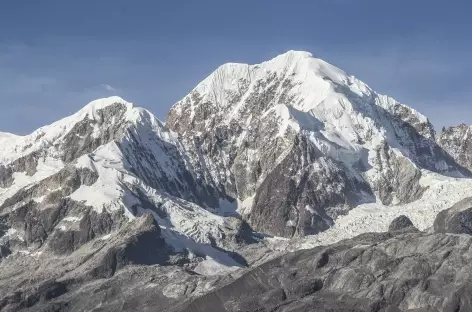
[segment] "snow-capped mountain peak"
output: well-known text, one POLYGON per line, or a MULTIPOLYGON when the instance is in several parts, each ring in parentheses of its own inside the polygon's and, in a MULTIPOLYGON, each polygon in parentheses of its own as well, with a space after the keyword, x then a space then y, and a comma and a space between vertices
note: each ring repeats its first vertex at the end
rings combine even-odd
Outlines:
POLYGON ((122 105, 126 108, 126 112, 134 108, 133 104, 124 100, 123 98, 116 96, 111 97, 98 99, 90 102, 77 112, 72 117, 76 119, 82 119, 86 116, 91 119, 92 119, 97 115, 97 111, 102 110, 107 107, 113 105, 122 105))
POLYGON ((424 188, 418 184, 422 169, 458 176, 467 173, 436 144, 434 128, 425 116, 387 96, 378 94, 366 84, 336 67, 306 52, 290 51, 268 61, 254 65, 230 63, 221 66, 180 101, 171 108, 166 121, 168 127, 181 135, 188 150, 197 150, 198 159, 204 159, 207 167, 213 167, 207 178, 214 182, 220 190, 252 208, 243 210, 254 218, 258 209, 268 209, 270 195, 263 200, 259 197, 266 183, 276 178, 302 184, 298 188, 305 189, 307 181, 300 178, 305 173, 315 177, 311 170, 336 178, 341 184, 324 189, 318 185, 319 193, 311 195, 300 193, 301 198, 282 206, 283 222, 278 222, 276 235, 303 231, 308 228, 319 228, 321 224, 327 224, 360 202, 378 200, 388 204, 413 201, 422 195, 424 188), (283 179, 275 173, 282 164, 297 169, 283 179), (358 192, 363 189, 361 196, 356 195, 333 199, 334 194, 358 192), (302 207, 331 205, 330 212, 302 207), (405 181, 415 181, 407 187, 405 181))
MULTIPOLYGON (((68 136, 70 132, 82 125, 83 129, 87 123, 98 125, 94 129, 96 135, 103 128, 107 126, 103 124, 106 118, 103 113, 107 109, 110 113, 116 115, 106 120, 109 123, 128 121, 136 121, 139 112, 135 109, 131 103, 127 102, 119 97, 110 97, 108 98, 98 99, 91 102, 74 114, 46 126, 39 128, 32 133, 24 136, 8 135, 4 135, 0 136, 1 143, 4 147, 3 153, 0 156, 0 163, 7 163, 17 158, 30 153, 59 145, 68 136)), ((84 133, 78 135, 84 136, 84 133)))
MULTIPOLYGON (((250 119, 255 113, 259 114, 278 104, 288 105, 300 111, 308 113, 324 122, 332 124, 343 132, 352 140, 357 140, 363 129, 380 128, 374 125, 375 122, 379 123, 378 111, 383 110, 392 115, 404 114, 403 118, 408 118, 422 129, 422 135, 434 140, 434 131, 427 118, 413 109, 401 104, 389 97, 377 94, 367 85, 353 76, 348 75, 344 71, 320 59, 313 58, 309 52, 290 51, 271 60, 255 65, 229 63, 221 66, 194 89, 188 97, 178 103, 172 108, 171 113, 175 111, 179 115, 189 115, 193 119, 203 119, 195 114, 202 113, 205 117, 214 110, 218 112, 215 119, 223 119, 225 124, 229 124, 233 120, 250 119), (264 101, 256 103, 255 95, 263 92, 265 97, 264 101), (203 103, 202 107, 197 107, 199 103, 203 103), (198 112, 203 109, 210 112, 198 112)), ((379 125, 384 128, 391 125, 379 125)), ((383 129, 375 129, 381 133, 383 129)), ((386 137, 385 133, 378 134, 386 137)))
MULTIPOLYGON (((437 213, 471 194, 472 180, 451 178, 455 175, 468 177, 472 164, 472 130, 466 125, 445 129, 436 143, 434 129, 425 116, 387 96, 378 94, 365 83, 307 52, 289 51, 268 61, 254 65, 230 63, 221 66, 171 109, 165 124, 148 112, 116 96, 93 101, 74 114, 25 136, 0 133, 0 273, 0 292, 9 294, 0 300, 0 308, 33 308, 51 303, 58 309, 73 307, 83 310, 113 307, 102 305, 104 298, 115 300, 116 308, 135 310, 139 298, 172 298, 172 307, 184 296, 198 296, 237 277, 240 271, 222 278, 208 276, 236 270, 244 266, 265 262, 285 251, 323 245, 370 231, 390 231, 390 235, 377 237, 403 243, 402 238, 420 237, 431 243, 429 235, 410 236, 416 229, 423 230, 431 226, 437 213)), ((311 262, 318 273, 324 271, 327 262, 339 263, 325 248, 318 248, 320 261, 311 262)), ((430 252, 436 254, 436 244, 445 238, 439 233, 430 252)), ((349 243, 357 253, 360 245, 357 238, 349 243)), ((375 235, 366 235, 362 240, 370 245, 375 235)), ((282 282, 286 274, 277 269, 282 282)), ((345 257, 344 243, 339 254, 345 257)), ((361 249, 377 247, 364 244, 361 249)))
POLYGON ((158 133, 161 139, 168 142, 174 142, 175 138, 169 131, 165 130, 162 122, 146 109, 136 107, 118 96, 94 100, 72 115, 64 118, 49 125, 39 128, 29 135, 19 136, 4 133, 0 135, 0 142, 4 148, 0 156, 0 164, 6 165, 19 158, 24 157, 33 153, 57 157, 66 162, 72 161, 80 155, 77 154, 69 155, 73 149, 77 153, 91 152, 101 145, 114 140, 120 140, 131 127, 138 128, 142 131, 158 133))
POLYGON ((239 224, 229 225, 219 213, 220 194, 206 181, 200 180, 176 135, 170 131, 151 113, 145 109, 135 107, 117 96, 93 101, 73 115, 41 128, 29 135, 13 139, 8 135, 1 135, 2 144, 0 171, 0 223, 16 235, 1 237, 4 231, 0 231, 0 245, 4 242, 13 246, 18 241, 24 242, 13 250, 26 252, 46 249, 61 253, 65 247, 69 253, 98 236, 110 234, 114 229, 146 213, 151 213, 160 227, 168 245, 173 251, 208 256, 231 266, 240 265, 224 252, 214 248, 228 238, 229 232, 237 233, 239 224), (90 236, 79 238, 75 231, 85 224, 96 227, 90 236), (47 226, 42 223, 38 219, 47 220, 47 226), (76 237, 77 241, 71 241, 69 236, 76 237))
POLYGON ((31 200, 41 205, 52 190, 58 189, 64 197, 92 208, 98 213, 122 211, 130 218, 150 209, 171 240, 172 226, 201 242, 215 239, 224 223, 222 217, 239 214, 246 218, 256 230, 279 236, 307 235, 322 231, 333 225, 337 217, 362 203, 379 201, 387 205, 412 202, 421 197, 427 187, 419 183, 424 169, 450 174, 461 169, 434 143, 434 130, 425 116, 391 98, 378 94, 356 78, 306 52, 290 51, 266 62, 254 65, 229 63, 221 66, 171 109, 165 125, 149 112, 118 97, 112 97, 92 101, 76 113, 23 137, 1 134, 0 140, 4 148, 0 156, 0 203, 14 210, 12 198, 21 199, 15 205, 24 204, 31 200), (190 215, 205 226, 194 230, 184 219, 190 215), (25 188, 34 188, 34 192, 25 192, 25 188))

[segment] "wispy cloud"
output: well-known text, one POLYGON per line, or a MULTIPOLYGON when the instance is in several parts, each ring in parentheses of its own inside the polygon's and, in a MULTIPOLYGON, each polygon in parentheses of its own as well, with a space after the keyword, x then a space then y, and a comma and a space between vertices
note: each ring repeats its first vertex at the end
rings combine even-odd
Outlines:
POLYGON ((120 91, 118 89, 108 84, 101 84, 101 87, 108 91, 113 92, 115 92, 120 91))
POLYGON ((308 45, 298 47, 294 44, 265 43, 251 44, 251 49, 237 42, 213 39, 212 44, 199 49, 189 59, 169 48, 163 49, 161 44, 155 46, 146 42, 139 42, 139 46, 121 42, 83 41, 55 38, 41 45, 13 44, 9 45, 0 43, 0 93, 2 113, 0 117, 0 131, 29 132, 42 125, 73 113, 91 100, 112 95, 119 95, 149 109, 164 119, 168 108, 186 94, 201 80, 223 62, 240 62, 257 63, 268 59, 280 53, 293 48, 307 50, 363 80, 378 92, 387 94, 427 115, 437 127, 462 122, 472 123, 472 116, 456 113, 467 108, 472 101, 470 90, 470 74, 472 67, 467 50, 452 49, 427 42, 398 42, 393 40, 356 45, 308 45), (133 47, 126 50, 122 46, 133 47))

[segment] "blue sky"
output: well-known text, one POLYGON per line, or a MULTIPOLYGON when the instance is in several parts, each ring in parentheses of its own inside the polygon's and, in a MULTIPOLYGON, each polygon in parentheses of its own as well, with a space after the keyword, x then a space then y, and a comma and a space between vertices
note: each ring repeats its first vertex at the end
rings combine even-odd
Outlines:
POLYGON ((150 110, 163 120, 170 106, 184 96, 199 82, 224 62, 258 63, 291 49, 308 51, 358 77, 378 92, 390 95, 427 115, 437 127, 465 122, 472 123, 472 17, 472 1, 399 0, 395 1, 365 0, 250 0, 231 1, 219 0, 154 1, 148 0, 44 0, 38 1, 17 0, 0 2, 0 130, 23 134, 75 112, 91 100, 103 96, 118 95, 150 110))

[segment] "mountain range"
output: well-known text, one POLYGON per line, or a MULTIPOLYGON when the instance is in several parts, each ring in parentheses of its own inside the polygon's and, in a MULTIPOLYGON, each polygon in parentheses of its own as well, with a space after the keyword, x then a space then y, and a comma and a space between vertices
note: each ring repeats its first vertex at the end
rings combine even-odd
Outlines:
POLYGON ((378 94, 363 82, 307 52, 290 51, 261 64, 253 65, 231 63, 222 65, 171 108, 164 123, 151 113, 117 96, 95 100, 76 113, 24 136, 0 132, 0 309, 7 311, 322 311, 448 311, 470 311, 463 294, 470 287, 456 270, 468 268, 466 248, 470 247, 468 210, 472 193, 472 133, 467 125, 448 128, 438 135, 424 115, 386 95, 378 94))

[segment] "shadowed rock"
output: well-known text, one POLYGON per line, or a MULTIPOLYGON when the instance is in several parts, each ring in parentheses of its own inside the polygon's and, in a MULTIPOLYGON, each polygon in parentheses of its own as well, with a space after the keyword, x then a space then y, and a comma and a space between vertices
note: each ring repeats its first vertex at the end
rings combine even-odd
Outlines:
POLYGON ((433 228, 436 233, 446 233, 463 234, 467 234, 472 235, 472 198, 468 198, 461 201, 449 209, 440 212, 437 216, 434 222, 433 228))
MULTIPOLYGON (((71 307, 70 302, 74 302, 79 299, 87 302, 87 296, 71 295, 82 285, 92 283, 91 288, 80 290, 85 292, 90 291, 96 293, 102 290, 102 286, 94 285, 94 281, 113 277, 120 271, 130 266, 148 266, 168 264, 169 256, 168 248, 161 234, 160 228, 151 214, 147 214, 124 225, 119 231, 108 238, 89 242, 71 256, 68 261, 65 256, 55 259, 42 258, 44 262, 38 271, 46 270, 42 273, 29 272, 23 281, 11 277, 11 283, 19 282, 21 286, 12 288, 10 292, 4 292, 5 284, 0 290, 0 311, 21 311, 31 309, 35 311, 84 311, 80 304, 75 304, 71 307), (44 282, 36 277, 31 278, 35 273, 42 277, 48 276, 48 280, 44 282), (66 269, 69 261, 77 261, 76 264, 66 269), (73 306, 78 306, 77 310, 73 306), (55 261, 58 265, 54 266, 55 261)), ((114 297, 113 293, 113 287, 108 287, 108 296, 114 297)), ((101 304, 105 298, 100 297, 94 306, 101 304)), ((5 265, 1 274, 10 274, 5 265)), ((130 276, 128 283, 132 284, 135 277, 130 276)), ((90 216, 83 219, 90 223, 90 216)), ((23 273, 20 267, 19 279, 23 273)))
MULTIPOLYGON (((67 292, 67 288, 66 284, 59 282, 50 280, 52 281, 46 281, 42 283, 34 288, 29 289, 25 291, 20 290, 12 294, 7 296, 0 299, 0 310, 6 309, 8 311, 17 311, 44 304, 53 299, 62 295, 67 292)), ((61 311, 61 309, 54 308, 55 305, 48 307, 49 311, 61 311)))
POLYGON ((93 278, 104 278, 113 276, 117 270, 131 264, 149 265, 158 264, 165 264, 169 257, 169 252, 164 240, 161 235, 160 229, 157 223, 151 214, 147 214, 123 228, 116 234, 118 241, 110 243, 111 248, 105 249, 103 253, 97 257, 98 263, 89 273, 93 278))
MULTIPOLYGON (((472 237, 461 237, 445 234, 429 234, 420 232, 404 233, 396 231, 396 234, 372 233, 343 241, 333 245, 294 252, 268 262, 248 272, 233 282, 200 298, 185 302, 171 310, 172 312, 223 311, 233 312, 240 311, 276 311, 280 312, 307 311, 327 312, 342 311, 400 312, 425 311, 447 312, 452 311, 472 311, 472 294, 469 280, 472 276, 472 256, 469 251, 472 246, 472 237)), ((404 229, 408 222, 403 218, 396 225, 404 225, 396 228, 404 229)))
MULTIPOLYGON (((112 229, 114 221, 111 215, 106 212, 98 213, 90 208, 83 209, 86 211, 79 223, 79 230, 61 230, 55 232, 49 241, 49 248, 57 254, 67 254, 75 250, 82 245, 97 237, 108 234, 112 229)), ((114 218, 119 220, 119 216, 114 216, 114 218)))
POLYGON ((408 217, 404 215, 401 215, 393 220, 389 226, 388 232, 393 232, 400 231, 405 232, 411 232, 418 231, 417 229, 408 217))
POLYGON ((471 126, 462 123, 460 125, 447 128, 447 130, 445 127, 438 138, 438 142, 445 151, 449 153, 459 164, 472 171, 472 137, 471 126))

